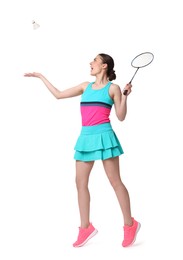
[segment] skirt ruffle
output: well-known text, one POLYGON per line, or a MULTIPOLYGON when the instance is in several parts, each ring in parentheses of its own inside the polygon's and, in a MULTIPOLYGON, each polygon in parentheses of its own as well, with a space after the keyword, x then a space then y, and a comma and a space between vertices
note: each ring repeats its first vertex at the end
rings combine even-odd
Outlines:
POLYGON ((121 145, 115 133, 112 128, 110 123, 106 123, 104 124, 93 126, 83 126, 79 137, 74 148, 75 150, 74 160, 86 161, 103 160, 114 157, 118 156, 124 153, 121 145))

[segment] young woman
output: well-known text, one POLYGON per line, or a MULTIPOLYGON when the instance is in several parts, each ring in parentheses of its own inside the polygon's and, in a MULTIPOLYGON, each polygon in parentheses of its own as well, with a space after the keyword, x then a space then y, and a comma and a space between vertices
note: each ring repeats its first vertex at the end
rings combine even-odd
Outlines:
POLYGON ((56 88, 41 74, 36 72, 23 74, 26 77, 36 77, 41 79, 51 93, 58 99, 68 98, 81 95, 81 103, 82 129, 75 146, 75 153, 74 158, 76 161, 76 184, 78 195, 78 201, 80 216, 80 222, 79 233, 76 241, 72 246, 77 247, 82 246, 98 232, 91 222, 90 219, 90 195, 88 185, 90 173, 94 164, 95 160, 102 160, 105 172, 115 192, 122 212, 124 223, 124 237, 122 242, 122 246, 125 247, 132 245, 140 228, 140 223, 135 220, 131 215, 130 200, 128 192, 120 177, 119 156, 124 153, 121 145, 111 125, 109 116, 113 105, 114 105, 116 116, 121 122, 125 119, 127 111, 127 100, 128 96, 131 92, 132 84, 127 84, 122 92, 118 85, 111 82, 117 78, 114 69, 114 62, 112 57, 106 54, 102 53, 96 56, 92 62, 90 62, 91 71, 91 75, 95 77, 95 82, 84 82, 74 87, 61 91, 56 88), (127 90, 127 94, 124 96, 124 90, 127 90))

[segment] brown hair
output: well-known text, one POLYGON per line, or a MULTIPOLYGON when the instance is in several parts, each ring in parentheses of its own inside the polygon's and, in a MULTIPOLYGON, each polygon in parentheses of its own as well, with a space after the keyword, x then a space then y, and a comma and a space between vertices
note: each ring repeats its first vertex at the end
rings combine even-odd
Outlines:
POLYGON ((110 81, 114 80, 116 79, 116 75, 114 69, 113 70, 114 66, 114 62, 113 58, 109 55, 108 54, 100 53, 99 55, 102 59, 103 63, 106 63, 107 65, 107 75, 110 81))

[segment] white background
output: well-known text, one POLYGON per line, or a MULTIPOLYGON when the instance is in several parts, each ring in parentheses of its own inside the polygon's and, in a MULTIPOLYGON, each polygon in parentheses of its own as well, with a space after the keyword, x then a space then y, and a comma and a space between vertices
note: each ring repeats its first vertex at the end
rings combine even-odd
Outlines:
POLYGON ((183 169, 182 164, 182 63, 183 53, 181 0, 162 0, 158 1, 136 0, 121 1, 97 0, 90 1, 84 0, 51 1, 27 0, 5 0, 0 6, 0 137, 0 260, 22 260, 92 259, 96 258, 131 259, 182 259, 182 182, 183 169), (135 69, 129 65, 133 57, 144 51, 152 51, 155 57, 152 64, 138 72, 133 82, 133 90, 128 99, 128 113, 125 122, 118 122, 113 110, 111 114, 111 121, 125 152, 121 157, 121 176, 130 193, 133 216, 143 224, 138 238, 133 247, 126 249, 122 248, 123 226, 122 216, 117 201, 105 175, 100 161, 96 162, 90 179, 91 203, 91 220, 100 233, 84 247, 77 249, 71 247, 78 234, 79 218, 75 180, 74 145, 80 131, 81 123, 79 104, 80 97, 58 101, 52 96, 39 79, 22 77, 25 72, 40 71, 60 90, 91 80, 89 63, 100 52, 108 53, 115 59, 116 82, 122 89, 131 78, 135 69), (33 30, 32 19, 41 25, 38 30, 33 30))

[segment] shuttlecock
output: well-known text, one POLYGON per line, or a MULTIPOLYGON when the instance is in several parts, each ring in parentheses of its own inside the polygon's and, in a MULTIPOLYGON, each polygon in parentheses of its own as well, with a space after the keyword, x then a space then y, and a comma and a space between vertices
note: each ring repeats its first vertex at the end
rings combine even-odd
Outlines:
POLYGON ((38 24, 33 20, 32 22, 33 26, 34 31, 35 30, 39 28, 41 26, 38 24))

